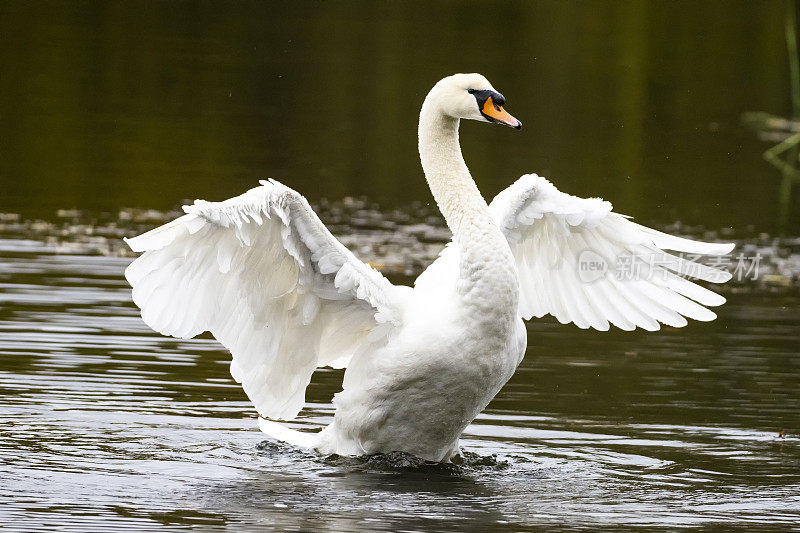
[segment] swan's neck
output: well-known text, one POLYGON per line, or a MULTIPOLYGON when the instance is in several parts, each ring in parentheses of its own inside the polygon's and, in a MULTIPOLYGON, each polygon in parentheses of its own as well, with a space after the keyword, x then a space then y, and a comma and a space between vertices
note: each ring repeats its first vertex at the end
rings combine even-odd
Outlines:
POLYGON ((460 251, 459 279, 465 283, 459 284, 466 297, 480 306, 490 306, 486 319, 494 317, 495 312, 515 314, 518 300, 518 281, 515 263, 506 238, 492 218, 487 205, 470 174, 461 152, 458 135, 459 120, 445 115, 433 103, 429 94, 422 108, 419 126, 419 149, 422 165, 431 190, 440 210, 453 234, 460 251))
POLYGON ((485 223, 491 219, 487 205, 470 174, 462 155, 458 137, 459 119, 443 115, 428 97, 423 105, 419 125, 419 150, 421 161, 425 175, 436 202, 457 242, 470 225, 485 223))

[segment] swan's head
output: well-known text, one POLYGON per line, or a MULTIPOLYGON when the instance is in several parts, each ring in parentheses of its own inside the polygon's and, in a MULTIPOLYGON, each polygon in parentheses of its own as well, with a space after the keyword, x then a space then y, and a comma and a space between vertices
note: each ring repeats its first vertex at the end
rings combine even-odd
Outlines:
POLYGON ((453 118, 475 120, 506 125, 517 129, 521 129, 521 122, 504 110, 505 99, 502 94, 496 91, 485 77, 476 73, 471 74, 456 74, 445 78, 439 81, 430 92, 426 100, 438 106, 441 112, 453 118))

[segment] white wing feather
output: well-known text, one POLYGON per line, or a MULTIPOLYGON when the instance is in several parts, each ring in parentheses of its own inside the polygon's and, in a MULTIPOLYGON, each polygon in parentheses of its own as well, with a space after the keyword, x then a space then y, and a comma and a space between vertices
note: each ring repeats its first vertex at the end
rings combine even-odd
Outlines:
POLYGON ((133 288, 133 301, 141 308, 144 321, 153 329, 167 335, 188 338, 209 330, 232 354, 231 372, 262 416, 278 419, 293 419, 304 405, 304 392, 315 369, 321 366, 344 367, 354 353, 384 339, 399 322, 398 303, 403 294, 378 272, 360 261, 327 230, 301 195, 275 181, 261 182, 261 186, 219 204, 202 201, 183 207, 187 214, 165 225, 127 241, 134 251, 145 252, 126 269, 126 277, 133 288))
POLYGON ((679 274, 721 284, 731 278, 730 273, 670 254, 666 250, 702 255, 725 255, 733 249, 733 244, 700 242, 672 236, 634 223, 624 216, 612 212, 611 204, 598 198, 583 199, 560 192, 547 179, 534 175, 526 175, 496 196, 489 207, 492 215, 507 237, 517 263, 521 287, 520 314, 525 319, 552 314, 562 323, 574 322, 578 327, 609 330, 609 323, 627 331, 635 329, 658 330, 661 323, 676 327, 686 326, 686 317, 704 321, 712 320, 717 316, 705 307, 725 303, 723 297, 683 278, 679 274), (591 272, 581 272, 593 258, 610 269, 595 279, 591 272), (620 262, 631 269, 630 276, 615 275, 614 268, 620 262))

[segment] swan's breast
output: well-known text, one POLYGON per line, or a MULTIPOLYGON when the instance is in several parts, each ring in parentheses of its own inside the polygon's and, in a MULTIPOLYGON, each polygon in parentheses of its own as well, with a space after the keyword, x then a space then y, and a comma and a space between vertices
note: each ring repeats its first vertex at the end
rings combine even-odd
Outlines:
POLYGON ((371 453, 391 447, 426 457, 440 458, 452 448, 465 428, 489 402, 514 373, 524 347, 520 342, 517 327, 508 335, 487 334, 483 328, 464 320, 462 314, 455 310, 446 320, 429 319, 410 324, 400 338, 380 352, 360 361, 358 367, 348 367, 344 390, 335 397, 337 428, 364 453, 371 453))

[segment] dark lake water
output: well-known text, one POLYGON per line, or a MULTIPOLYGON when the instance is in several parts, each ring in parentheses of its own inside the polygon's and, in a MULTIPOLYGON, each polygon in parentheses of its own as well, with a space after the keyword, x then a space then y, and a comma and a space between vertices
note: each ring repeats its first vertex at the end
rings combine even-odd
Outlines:
MULTIPOLYGON (((0 92, 0 214, 0 233, 0 523, 10 531, 172 527, 360 531, 682 528, 800 529, 800 238, 800 218, 793 212, 787 238, 774 239, 779 175, 761 159, 767 145, 739 124, 742 112, 790 113, 782 2, 676 2, 342 3, 40 3, 0 2, 0 92), (416 121, 421 100, 434 81, 454 71, 482 71, 506 97, 509 110, 526 124, 521 132, 468 123, 461 128, 464 154, 482 190, 490 197, 526 171, 548 175, 564 192, 608 198, 624 213, 666 229, 709 239, 735 239, 748 254, 766 254, 760 279, 729 285, 717 321, 653 333, 587 332, 546 319, 529 323, 529 350, 516 375, 465 433, 462 447, 473 455, 461 466, 406 468, 391 458, 351 459, 317 457, 265 441, 257 429, 255 411, 228 371, 229 355, 211 337, 179 340, 161 337, 142 324, 122 272, 131 259, 121 240, 174 215, 122 208, 171 210, 186 198, 223 199, 255 185, 258 178, 275 177, 310 197, 334 232, 363 259, 376 261, 394 282, 407 283, 434 258, 447 236, 424 183, 416 152, 416 121)), ((291 426, 312 431, 329 423, 342 372, 321 368, 308 388, 308 407, 291 426)))
MULTIPOLYGON (((315 199, 364 195, 387 206, 430 200, 415 151, 418 110, 427 91, 440 77, 462 71, 483 73, 507 99, 509 111, 526 125, 521 133, 470 122, 461 128, 465 157, 484 193, 492 196, 525 172, 549 176, 561 189, 580 196, 601 196, 614 202, 619 211, 649 221, 773 229, 781 175, 761 159, 769 145, 740 125, 742 113, 759 110, 787 117, 791 112, 783 1, 704 1, 608 2, 400 2, 0 2, 0 34, 6 44, 0 50, 0 210, 47 218, 57 209, 72 207, 114 211, 121 207, 168 209, 187 198, 224 199, 255 185, 260 178, 274 177, 315 199)), ((800 234, 800 214, 792 214, 792 233, 800 234)))
MULTIPOLYGON (((228 373, 229 354, 212 339, 176 340, 153 333, 142 323, 122 274, 131 258, 116 256, 123 249, 117 225, 93 226, 64 224, 48 227, 8 223, 0 233, 0 479, 0 521, 12 531, 59 525, 84 530, 116 524, 140 529, 157 525, 346 531, 559 528, 745 526, 749 529, 800 527, 800 296, 795 285, 770 287, 750 282, 730 286, 717 321, 654 333, 590 332, 544 320, 529 323, 529 350, 515 376, 465 433, 461 446, 473 456, 466 465, 405 469, 386 459, 356 460, 317 457, 263 441, 250 403, 228 373)), ((407 282, 442 244, 442 226, 424 223, 422 214, 400 225, 396 219, 412 210, 383 214, 330 206, 322 208, 323 219, 361 221, 359 226, 331 225, 344 241, 366 257, 376 258, 397 282, 407 282)), ((307 395, 308 407, 292 427, 315 430, 331 422, 331 396, 340 389, 341 372, 323 369, 316 373, 307 395)))

